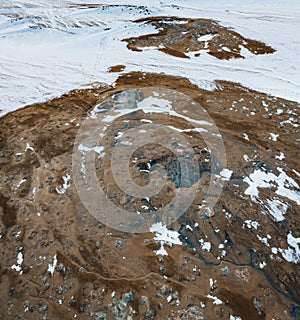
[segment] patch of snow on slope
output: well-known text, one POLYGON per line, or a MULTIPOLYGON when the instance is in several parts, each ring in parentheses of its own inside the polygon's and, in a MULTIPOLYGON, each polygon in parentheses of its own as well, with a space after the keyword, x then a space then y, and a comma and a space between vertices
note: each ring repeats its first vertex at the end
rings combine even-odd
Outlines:
POLYGON ((55 254, 53 258, 53 263, 49 263, 48 266, 48 272, 53 276, 57 263, 57 255, 55 254))
POLYGON ((248 229, 249 229, 253 228, 257 230, 260 224, 256 221, 249 220, 245 220, 243 226, 243 230, 245 225, 246 225, 248 229))
POLYGON ((199 242, 201 246, 202 250, 206 250, 206 251, 210 252, 211 248, 211 244, 210 242, 206 242, 202 239, 200 239, 199 242))
POLYGON ((224 168, 220 173, 221 177, 226 181, 229 181, 233 173, 234 172, 226 168, 224 168))
POLYGON ((213 304, 218 305, 222 304, 223 303, 222 300, 221 301, 218 297, 214 296, 213 296, 209 294, 210 295, 207 295, 208 298, 213 300, 213 304))
POLYGON ((279 156, 275 156, 275 159, 281 160, 285 159, 285 155, 282 151, 279 156))
POLYGON ((71 185, 70 180, 71 182, 71 176, 69 174, 65 174, 67 175, 62 177, 64 182, 63 187, 60 189, 56 188, 57 193, 60 194, 65 194, 67 190, 70 186, 71 185))
POLYGON ((279 195, 287 198, 295 202, 300 206, 300 194, 299 185, 290 177, 283 171, 283 169, 278 167, 279 175, 277 176, 273 173, 268 173, 258 169, 256 170, 243 180, 245 182, 250 186, 245 190, 245 194, 251 196, 252 200, 259 198, 259 192, 258 188, 269 188, 275 187, 276 189, 275 193, 279 195))
POLYGON ((230 315, 230 316, 229 320, 242 320, 242 318, 238 316, 236 316, 230 315))
POLYGON ((268 199, 266 200, 266 204, 265 208, 266 208, 268 213, 273 217, 276 222, 279 222, 285 220, 284 214, 285 215, 287 211, 287 210, 289 207, 289 205, 276 198, 272 200, 268 199))
POLYGON ((18 255, 17 260, 17 264, 12 265, 11 268, 12 269, 18 271, 16 272, 20 272, 20 274, 22 274, 21 267, 21 266, 23 262, 23 256, 22 252, 19 252, 18 255))
POLYGON ((281 248, 280 252, 281 252, 283 257, 289 262, 295 263, 296 264, 300 262, 300 238, 297 238, 292 235, 292 232, 290 232, 287 236, 287 240, 289 247, 288 249, 282 250, 281 248))
POLYGON ((153 224, 150 228, 150 232, 154 233, 155 235, 154 239, 155 241, 160 243, 161 246, 159 250, 158 250, 154 252, 158 255, 168 255, 166 250, 163 248, 164 244, 169 245, 167 246, 171 247, 176 244, 178 245, 182 245, 182 243, 179 238, 180 234, 176 231, 167 229, 167 227, 160 222, 153 224))

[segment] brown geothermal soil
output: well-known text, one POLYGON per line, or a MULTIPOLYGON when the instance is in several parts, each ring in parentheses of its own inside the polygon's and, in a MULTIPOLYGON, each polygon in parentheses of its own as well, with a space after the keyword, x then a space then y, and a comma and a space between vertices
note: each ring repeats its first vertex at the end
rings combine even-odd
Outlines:
MULTIPOLYGON (((0 279, 1 319, 205 319, 230 319, 230 315, 246 320, 263 319, 299 319, 300 297, 300 284, 299 257, 293 256, 299 263, 287 262, 281 252, 272 252, 272 248, 288 249, 287 237, 291 230, 295 239, 300 237, 299 207, 296 202, 275 193, 276 183, 273 188, 259 188, 259 202, 252 201, 245 191, 249 185, 242 180, 255 170, 260 169, 279 176, 278 168, 282 168, 287 175, 300 185, 299 120, 299 104, 257 92, 233 83, 218 81, 214 91, 201 90, 184 78, 135 72, 121 75, 114 87, 99 84, 92 89, 76 90, 48 102, 32 105, 3 116, 0 121, 0 279), (152 86, 176 90, 189 96, 206 109, 219 129, 225 146, 228 169, 233 171, 231 178, 227 181, 211 215, 203 216, 199 209, 203 199, 201 188, 187 211, 175 222, 167 227, 179 232, 182 245, 164 246, 169 256, 159 256, 154 253, 161 245, 155 242, 153 233, 132 234, 114 230, 97 221, 81 203, 73 182, 72 169, 72 152, 75 139, 82 122, 98 104, 108 97, 123 90, 152 86), (287 205, 285 220, 277 222, 266 209, 266 201, 275 197, 287 205), (58 193, 64 183, 62 176, 71 175, 70 185, 64 194, 58 193), (246 220, 258 221, 259 227, 248 226, 246 220), (203 240, 211 243, 211 251, 204 250, 203 240), (279 135, 276 142, 271 139, 270 133, 279 135), (285 159, 279 159, 280 152, 285 153, 285 159), (55 266, 52 273, 49 264, 55 266)), ((116 132, 141 123, 142 118, 183 129, 190 127, 188 123, 179 118, 165 114, 145 114, 141 112, 114 122, 107 131, 106 152, 113 148, 116 132)), ((108 156, 98 166, 100 179, 109 198, 125 208, 143 211, 142 201, 124 199, 110 176, 108 156)), ((186 130, 181 134, 189 138, 200 163, 200 174, 204 187, 211 174, 204 149, 205 145, 199 133, 186 130)), ((158 198, 149 199, 148 206, 167 203, 172 192, 163 189, 158 198)), ((163 158, 161 149, 157 149, 156 159, 165 163, 171 155, 163 158)), ((213 23, 211 27, 216 34, 227 31, 213 23)), ((299 196, 299 189, 289 185, 290 189, 299 196)), ((142 171, 139 180, 148 179, 142 171)), ((218 53, 210 43, 212 54, 218 53)), ((177 187, 170 181, 170 190, 177 187)), ((131 168, 136 178, 139 172, 131 168)), ((290 248, 295 251, 297 244, 290 248)))
POLYGON ((205 52, 219 59, 245 58, 241 53, 241 49, 247 49, 254 55, 275 53, 274 49, 260 41, 246 38, 235 31, 220 25, 218 22, 210 19, 194 19, 171 17, 151 17, 137 20, 138 23, 152 24, 158 31, 158 33, 145 35, 124 39, 127 43, 128 49, 135 51, 141 51, 145 48, 150 47, 156 47, 158 50, 170 55, 183 58, 191 58, 186 54, 191 53, 196 57, 205 52), (209 36, 206 40, 204 36, 209 36))

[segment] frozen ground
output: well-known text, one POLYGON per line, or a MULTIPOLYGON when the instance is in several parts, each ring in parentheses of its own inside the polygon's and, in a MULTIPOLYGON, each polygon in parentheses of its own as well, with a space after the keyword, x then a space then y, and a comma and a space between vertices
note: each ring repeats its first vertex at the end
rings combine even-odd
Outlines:
POLYGON ((125 71, 163 72, 167 74, 185 76, 201 87, 213 88, 213 80, 220 79, 240 82, 245 86, 291 100, 300 101, 300 74, 298 68, 300 61, 299 53, 300 43, 298 32, 300 28, 300 3, 296 1, 247 1, 212 1, 184 0, 140 1, 124 0, 114 1, 104 0, 100 1, 90 0, 67 1, 49 0, 40 1, 32 0, 15 1, 4 0, 0 1, 0 111, 1 115, 31 103, 44 101, 73 89, 89 85, 93 82, 113 83, 119 73, 108 73, 107 69, 111 66, 121 64, 127 65, 125 71), (251 55, 246 53, 246 59, 220 60, 206 54, 190 59, 176 58, 151 49, 143 52, 132 52, 126 48, 126 42, 120 41, 125 38, 153 32, 157 32, 153 27, 137 24, 131 21, 139 18, 153 15, 174 15, 184 17, 212 18, 220 21, 222 25, 231 27, 244 36, 263 41, 277 50, 272 55, 251 55), (86 2, 99 5, 83 6, 86 2))

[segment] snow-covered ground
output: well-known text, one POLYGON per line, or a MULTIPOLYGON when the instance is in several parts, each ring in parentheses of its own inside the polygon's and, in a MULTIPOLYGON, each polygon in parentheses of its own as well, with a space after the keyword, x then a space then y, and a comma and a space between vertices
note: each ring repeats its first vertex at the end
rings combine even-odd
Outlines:
POLYGON ((31 103, 40 102, 62 94, 72 89, 85 87, 96 81, 113 83, 120 74, 106 72, 110 66, 121 64, 127 65, 125 71, 161 72, 187 77, 193 82, 204 88, 213 88, 213 80, 220 79, 240 82, 245 86, 292 100, 300 101, 300 40, 298 34, 300 27, 300 2, 296 0, 285 1, 221 0, 212 2, 208 0, 157 0, 153 1, 113 0, 76 0, 72 1, 50 0, 23 0, 19 1, 1 0, 0 5, 0 111, 1 115, 31 103), (277 50, 274 54, 264 55, 254 55, 246 53, 246 59, 221 60, 204 53, 200 57, 189 59, 177 58, 152 49, 141 52, 134 52, 127 49, 122 39, 143 34, 158 32, 152 26, 133 23, 132 20, 153 15, 174 15, 182 17, 213 18, 220 21, 222 25, 231 27, 246 37, 263 41, 277 50), (105 5, 84 7, 84 3, 105 5))

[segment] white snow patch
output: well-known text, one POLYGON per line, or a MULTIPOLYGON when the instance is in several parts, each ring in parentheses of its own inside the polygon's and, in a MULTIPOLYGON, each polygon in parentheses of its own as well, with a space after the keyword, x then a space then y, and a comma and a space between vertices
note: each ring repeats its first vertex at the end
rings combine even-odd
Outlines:
POLYGON ((70 186, 71 185, 70 180, 71 182, 71 176, 69 174, 65 174, 67 175, 62 177, 64 182, 63 187, 60 189, 56 188, 57 193, 60 194, 65 194, 67 190, 70 186))
POLYGON ((217 280, 213 280, 211 277, 209 281, 210 287, 212 290, 215 289, 217 282, 217 280))
POLYGON ((166 255, 167 253, 163 246, 165 244, 171 247, 174 245, 182 245, 182 243, 179 238, 180 234, 176 231, 167 229, 166 225, 163 225, 162 222, 159 222, 154 224, 150 227, 150 232, 154 233, 155 234, 154 241, 159 242, 161 246, 162 247, 158 250, 154 251, 157 255, 162 254, 162 255, 166 255))
POLYGON ((202 41, 204 42, 212 40, 214 37, 215 36, 211 34, 208 34, 201 36, 196 39, 201 42, 202 41))
POLYGON ((204 132, 208 132, 208 130, 203 128, 199 128, 185 129, 180 129, 173 126, 169 126, 171 125, 167 126, 168 127, 178 132, 184 133, 185 132, 200 132, 198 133, 204 132))
POLYGON ((261 237, 261 236, 257 234, 257 238, 264 244, 268 247, 270 247, 270 244, 268 242, 268 237, 261 237))
MULTIPOLYGON (((189 122, 195 123, 201 126, 211 126, 214 124, 213 123, 203 120, 198 120, 190 118, 184 115, 178 113, 173 109, 172 105, 172 101, 171 101, 164 99, 152 97, 148 97, 137 103, 138 108, 134 110, 136 111, 140 109, 144 111, 146 113, 162 113, 167 114, 185 119, 189 122)), ((132 112, 132 109, 126 110, 127 109, 123 110, 122 111, 122 116, 124 113, 132 112)))
POLYGON ((16 189, 18 189, 23 183, 27 181, 27 179, 21 179, 19 183, 17 184, 16 189))
POLYGON ((244 132, 243 137, 244 139, 248 141, 249 141, 249 138, 247 134, 245 133, 244 132))
POLYGON ((186 225, 186 229, 192 231, 193 231, 193 229, 190 225, 186 225))
POLYGON ((224 168, 220 173, 221 177, 226 181, 229 181, 232 175, 233 171, 230 170, 226 168, 224 168))
POLYGON ((207 297, 213 300, 213 304, 217 305, 221 305, 223 303, 222 300, 221 301, 218 297, 214 296, 213 296, 209 294, 208 296, 207 294, 207 297))
POLYGON ((280 123, 281 127, 282 126, 286 124, 290 124, 292 126, 296 128, 300 126, 298 125, 300 124, 294 123, 295 119, 291 117, 292 118, 287 119, 289 120, 285 120, 281 122, 280 123))
POLYGON ((86 152, 94 152, 98 153, 98 154, 100 158, 104 158, 105 155, 104 150, 104 146, 99 146, 91 147, 85 146, 81 144, 78 146, 78 150, 83 154, 86 152))
POLYGON ((258 169, 249 175, 249 177, 245 177, 243 181, 247 183, 250 186, 245 190, 245 194, 250 196, 254 202, 259 196, 259 192, 258 188, 267 188, 276 187, 275 193, 296 202, 299 206, 300 202, 300 198, 299 187, 297 183, 283 171, 283 169, 278 167, 279 175, 277 176, 273 173, 263 171, 258 169))
POLYGON ((279 136, 279 134, 270 133, 270 138, 268 139, 275 141, 277 141, 277 139, 279 136))
POLYGON ((281 201, 280 199, 276 198, 271 200, 269 199, 266 200, 266 204, 265 208, 266 208, 268 213, 273 217, 276 222, 279 222, 284 220, 285 219, 284 215, 286 214, 287 210, 289 207, 289 205, 281 201))
POLYGON ((299 177, 300 177, 300 173, 298 172, 294 169, 292 171, 299 177))
POLYGON ((199 242, 201 246, 202 250, 206 250, 206 251, 210 252, 211 248, 211 244, 210 242, 206 242, 202 239, 200 239, 199 242))
POLYGON ((55 254, 53 258, 53 263, 51 264, 50 262, 48 265, 48 272, 53 276, 57 263, 57 255, 55 254))
POLYGON ((284 112, 284 110, 282 109, 277 109, 277 110, 276 114, 279 115, 283 114, 284 112))
POLYGON ((157 254, 155 255, 167 256, 168 254, 164 247, 164 243, 162 240, 160 243, 160 249, 158 250, 153 251, 157 254))
POLYGON ((16 272, 20 272, 20 274, 22 273, 21 268, 22 262, 23 264, 23 256, 22 252, 19 252, 17 258, 17 264, 12 265, 11 268, 12 269, 18 271, 16 272))
POLYGON ((34 151, 34 148, 29 145, 31 144, 27 143, 26 144, 25 153, 27 150, 34 151))
POLYGON ((294 264, 300 263, 300 238, 297 238, 292 235, 292 232, 290 232, 287 236, 287 242, 289 246, 289 248, 284 250, 280 250, 282 254, 283 257, 289 262, 296 263, 294 264))
POLYGON ((285 155, 282 151, 279 156, 275 156, 275 159, 281 160, 285 159, 285 155))
POLYGON ((245 161, 246 162, 248 162, 252 160, 247 156, 249 155, 243 155, 243 157, 245 161))
MULTIPOLYGON (((257 230, 260 224, 256 221, 249 220, 245 220, 244 222, 248 228, 249 229, 253 228, 257 230)), ((244 228, 244 225, 243 226, 244 228)))
POLYGON ((121 138, 124 134, 124 132, 121 132, 121 131, 117 133, 116 138, 117 139, 121 138))
POLYGON ((265 261, 261 262, 260 263, 259 265, 260 269, 262 269, 267 265, 265 261))
POLYGON ((272 246, 271 251, 273 254, 277 254, 279 250, 277 249, 279 248, 273 247, 272 246))

